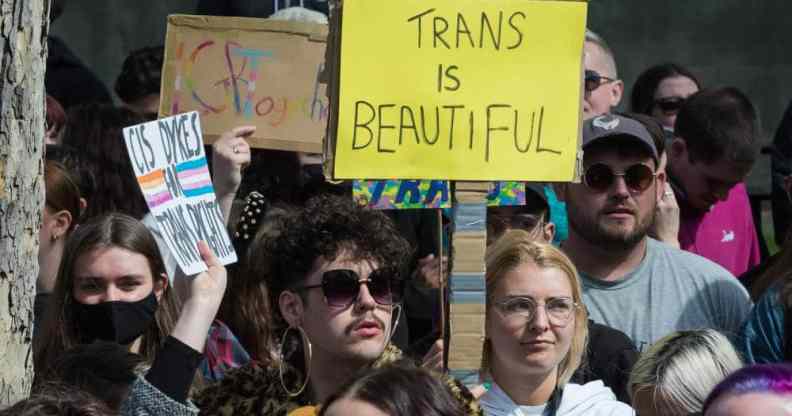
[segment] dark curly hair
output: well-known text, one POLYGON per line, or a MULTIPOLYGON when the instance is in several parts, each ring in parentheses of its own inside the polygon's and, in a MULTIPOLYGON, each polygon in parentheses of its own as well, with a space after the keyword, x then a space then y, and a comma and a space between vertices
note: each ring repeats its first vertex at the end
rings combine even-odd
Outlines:
POLYGON ((160 93, 161 75, 164 57, 164 47, 162 46, 140 48, 131 52, 124 61, 119 75, 115 84, 115 91, 121 99, 126 103, 132 103, 148 95, 160 93))
POLYGON ((404 274, 408 262, 411 257, 411 249, 407 241, 401 237, 391 220, 382 212, 366 209, 354 203, 352 199, 333 195, 320 195, 309 200, 304 208, 296 215, 285 217, 279 225, 279 229, 271 234, 271 238, 265 239, 251 248, 250 256, 262 259, 251 272, 265 276, 272 310, 274 337, 286 326, 277 306, 280 294, 303 283, 318 258, 331 262, 344 252, 350 254, 353 261, 370 260, 376 262, 381 267, 395 268, 404 274))

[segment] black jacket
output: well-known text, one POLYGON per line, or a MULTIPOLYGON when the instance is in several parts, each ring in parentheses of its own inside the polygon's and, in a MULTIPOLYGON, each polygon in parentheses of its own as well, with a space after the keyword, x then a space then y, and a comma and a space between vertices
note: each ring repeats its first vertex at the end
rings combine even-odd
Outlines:
POLYGON ((632 342, 627 335, 620 331, 594 322, 589 319, 589 338, 588 349, 584 357, 584 361, 570 381, 581 384, 596 380, 602 380, 605 385, 612 389, 619 400, 630 405, 630 397, 627 384, 630 372, 638 357, 638 353, 632 342))

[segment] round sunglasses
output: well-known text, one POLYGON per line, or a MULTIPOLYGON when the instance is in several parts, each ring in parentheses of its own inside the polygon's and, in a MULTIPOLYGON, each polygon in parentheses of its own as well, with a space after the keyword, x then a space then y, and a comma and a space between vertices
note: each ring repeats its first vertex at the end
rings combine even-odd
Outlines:
POLYGON ((393 305, 401 302, 404 286, 403 280, 395 269, 385 268, 372 271, 366 279, 362 279, 354 270, 342 269, 330 270, 323 273, 322 278, 322 283, 315 285, 310 285, 294 288, 299 291, 321 288, 328 306, 334 307, 345 308, 353 304, 359 295, 361 285, 365 283, 370 294, 376 303, 383 305, 393 305))
POLYGON ((583 176, 583 181, 586 186, 591 189, 598 192, 604 192, 608 190, 615 181, 617 177, 623 177, 627 188, 632 192, 639 193, 648 189, 652 184, 657 174, 649 166, 642 164, 636 164, 629 166, 623 173, 618 173, 609 166, 603 163, 595 163, 587 168, 583 176))

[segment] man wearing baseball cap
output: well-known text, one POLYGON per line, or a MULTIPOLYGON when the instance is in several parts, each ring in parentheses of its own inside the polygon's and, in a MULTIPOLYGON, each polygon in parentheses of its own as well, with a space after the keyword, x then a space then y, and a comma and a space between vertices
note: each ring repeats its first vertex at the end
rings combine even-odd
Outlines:
POLYGON ((699 256, 673 248, 648 237, 647 232, 653 221, 658 198, 662 197, 666 180, 665 173, 658 171, 658 151, 650 134, 642 123, 634 119, 611 114, 606 114, 586 121, 583 126, 584 169, 582 183, 557 184, 558 196, 566 202, 570 228, 569 238, 562 247, 578 267, 584 287, 584 300, 592 320, 625 332, 640 350, 662 337, 674 331, 698 328, 712 328, 728 333, 735 333, 750 310, 751 302, 745 289, 722 267, 699 256))

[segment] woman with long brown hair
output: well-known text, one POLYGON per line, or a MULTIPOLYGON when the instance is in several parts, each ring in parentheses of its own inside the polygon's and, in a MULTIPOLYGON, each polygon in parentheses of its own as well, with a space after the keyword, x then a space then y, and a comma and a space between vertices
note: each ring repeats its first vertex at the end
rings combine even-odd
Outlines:
POLYGON ((122 407, 122 411, 133 410, 138 414, 197 414, 199 410, 188 402, 187 397, 203 354, 209 329, 220 305, 226 285, 226 271, 205 242, 200 242, 197 248, 208 270, 192 277, 178 276, 184 284, 183 303, 179 311, 154 238, 141 222, 122 214, 110 214, 81 225, 66 244, 55 287, 41 334, 41 341, 35 348, 36 387, 44 386, 55 375, 47 373, 68 348, 100 340, 114 342, 141 356, 149 370, 130 386, 130 392, 122 407))
POLYGON ((122 214, 110 214, 80 226, 66 243, 56 282, 42 327, 41 338, 34 356, 34 363, 38 377, 65 351, 77 345, 98 339, 117 342, 129 346, 130 350, 143 356, 148 363, 153 362, 156 352, 173 329, 178 313, 177 302, 171 289, 158 248, 151 234, 141 222, 122 214))

